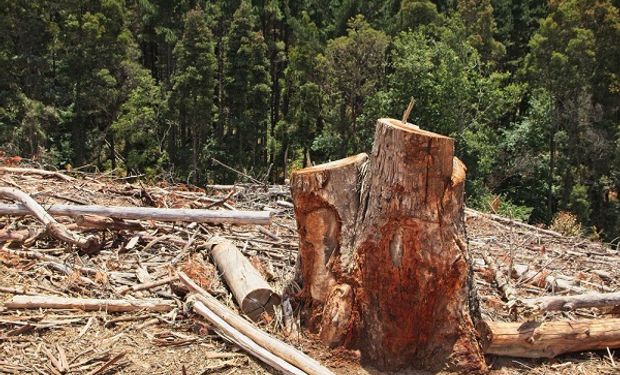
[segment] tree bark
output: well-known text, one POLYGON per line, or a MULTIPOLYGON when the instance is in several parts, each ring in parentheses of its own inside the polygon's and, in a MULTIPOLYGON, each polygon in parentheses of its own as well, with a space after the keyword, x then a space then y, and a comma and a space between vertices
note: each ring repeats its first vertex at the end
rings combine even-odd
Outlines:
POLYGON ((407 367, 430 369, 447 368, 463 371, 482 371, 486 368, 480 347, 477 343, 472 317, 477 318, 475 299, 471 283, 469 258, 464 240, 463 199, 466 167, 454 156, 454 141, 450 138, 418 129, 414 126, 390 119, 380 119, 377 124, 371 157, 363 154, 295 172, 292 177, 291 186, 300 236, 301 276, 304 282, 301 297, 306 301, 307 311, 306 324, 312 330, 318 331, 323 341, 332 346, 343 345, 360 349, 364 359, 380 369, 392 370, 407 367))
POLYGON ((513 323, 499 322, 489 322, 485 321, 481 328, 484 343, 483 345, 485 353, 490 354, 513 357, 536 358, 551 358, 564 353, 616 348, 620 348, 620 319, 594 319, 590 320, 540 322, 513 323))

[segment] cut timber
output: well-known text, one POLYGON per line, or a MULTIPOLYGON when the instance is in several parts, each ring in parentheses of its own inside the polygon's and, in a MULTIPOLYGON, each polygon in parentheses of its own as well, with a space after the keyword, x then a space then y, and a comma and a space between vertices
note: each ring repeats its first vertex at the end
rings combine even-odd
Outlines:
POLYGON ((275 369, 285 374, 305 375, 306 373, 254 342, 248 337, 234 328, 211 310, 200 300, 197 298, 188 300, 192 305, 193 310, 213 324, 217 332, 221 332, 222 337, 231 341, 242 349, 254 356, 275 369))
MULTIPOLYGON (((150 207, 129 207, 86 205, 82 206, 72 205, 52 205, 46 209, 50 214, 55 215, 75 217, 81 215, 96 215, 121 219, 194 222, 218 224, 221 223, 266 225, 270 224, 270 212, 266 211, 239 211, 217 210, 193 209, 154 208, 150 207)), ((11 215, 20 216, 32 214, 30 210, 22 204, 16 205, 0 204, 0 215, 11 215)))
POLYGON ((146 311, 155 312, 167 312, 172 310, 175 306, 172 301, 160 300, 117 300, 99 299, 77 298, 71 298, 52 296, 33 296, 17 295, 3 305, 9 309, 77 309, 87 311, 126 312, 146 311))
POLYGON ((197 293, 197 299, 205 305, 210 310, 236 330, 248 337, 257 344, 305 372, 312 375, 335 375, 330 370, 324 367, 315 360, 291 346, 281 341, 258 329, 249 322, 231 311, 197 284, 183 272, 178 272, 179 279, 192 291, 197 293))
POLYGON ((23 191, 14 188, 0 187, 0 198, 8 199, 20 202, 20 206, 29 214, 34 216, 45 225, 46 231, 53 237, 57 239, 77 246, 87 252, 92 252, 98 250, 100 246, 100 242, 98 238, 94 236, 84 237, 69 231, 65 226, 59 223, 40 205, 31 197, 23 191))
POLYGON ((579 308, 587 308, 594 307, 598 308, 603 307, 609 307, 620 306, 620 292, 613 293, 592 293, 570 296, 548 296, 521 300, 521 303, 542 312, 545 311, 570 311, 579 308))
POLYGON ((620 348, 620 319, 593 319, 589 320, 565 321, 512 323, 485 321, 481 326, 481 331, 485 353, 489 354, 513 357, 536 358, 551 358, 564 353, 616 348, 620 348))
POLYGON ((477 307, 464 233, 463 197, 466 167, 454 156, 454 139, 422 130, 397 120, 380 119, 377 124, 371 157, 364 154, 298 171, 292 175, 291 188, 300 237, 300 271, 303 282, 301 297, 305 300, 308 327, 320 331, 321 339, 331 346, 345 346, 360 349, 364 360, 381 369, 392 370, 407 367, 430 369, 447 368, 464 372, 478 372, 486 369, 481 349, 478 344, 472 318, 478 319, 477 307))
POLYGON ((253 266, 247 258, 241 253, 231 241, 221 238, 217 238, 210 241, 217 244, 212 248, 211 253, 213 260, 233 294, 238 304, 243 312, 254 321, 258 321, 264 312, 273 315, 275 306, 280 304, 281 299, 253 266))

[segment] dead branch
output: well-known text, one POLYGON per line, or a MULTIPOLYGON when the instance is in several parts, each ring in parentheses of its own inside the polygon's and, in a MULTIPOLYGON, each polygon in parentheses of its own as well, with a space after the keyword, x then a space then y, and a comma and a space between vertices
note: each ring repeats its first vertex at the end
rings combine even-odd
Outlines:
POLYGON ((183 272, 178 272, 178 276, 187 287, 198 294, 197 298, 210 310, 236 330, 247 336, 256 343, 295 366, 309 374, 324 375, 335 375, 331 371, 324 367, 316 361, 308 356, 287 344, 276 339, 255 327, 249 322, 232 312, 203 289, 201 288, 183 272))
POLYGON ((59 223, 39 204, 27 194, 22 191, 15 188, 0 187, 0 197, 20 202, 22 208, 26 213, 31 214, 44 224, 48 233, 53 237, 57 239, 77 246, 87 252, 96 251, 100 246, 100 242, 98 238, 94 236, 84 237, 69 231, 65 226, 59 223))

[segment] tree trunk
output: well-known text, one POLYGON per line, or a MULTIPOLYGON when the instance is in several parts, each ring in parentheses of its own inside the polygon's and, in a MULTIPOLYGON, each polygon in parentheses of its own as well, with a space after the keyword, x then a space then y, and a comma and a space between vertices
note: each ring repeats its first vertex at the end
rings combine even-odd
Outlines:
POLYGON ((454 156, 454 139, 425 131, 393 119, 380 119, 377 124, 371 157, 362 154, 293 173, 291 186, 300 236, 301 275, 303 280, 302 298, 306 301, 307 325, 311 330, 318 331, 323 341, 332 347, 342 345, 360 349, 364 359, 380 369, 392 370, 407 367, 430 369, 447 368, 463 371, 484 371, 486 367, 477 341, 470 311, 475 311, 472 296, 469 259, 464 239, 463 202, 465 166, 454 156))

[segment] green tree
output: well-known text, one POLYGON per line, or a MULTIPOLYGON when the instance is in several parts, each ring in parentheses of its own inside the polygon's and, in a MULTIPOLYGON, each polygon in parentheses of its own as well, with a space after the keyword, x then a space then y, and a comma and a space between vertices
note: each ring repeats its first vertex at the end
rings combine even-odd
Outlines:
POLYGON ((326 49, 324 62, 326 71, 325 90, 329 95, 333 110, 331 116, 333 128, 324 130, 334 132, 346 142, 340 150, 339 155, 329 156, 344 156, 344 154, 357 152, 361 143, 361 139, 367 137, 369 129, 358 129, 358 117, 362 112, 362 108, 365 98, 375 93, 381 86, 385 75, 386 59, 386 52, 389 42, 388 36, 383 32, 372 28, 360 14, 349 21, 347 35, 329 41, 326 49))
POLYGON ((323 112, 325 96, 320 87, 322 73, 319 68, 321 64, 320 53, 323 47, 320 41, 320 32, 306 11, 299 18, 290 20, 295 39, 293 41, 294 45, 290 50, 288 56, 288 65, 285 71, 285 80, 283 96, 286 104, 284 111, 284 119, 278 123, 276 134, 280 144, 279 150, 283 161, 283 175, 288 177, 288 168, 289 160, 293 161, 297 167, 301 167, 304 161, 309 158, 310 150, 315 137, 319 134, 323 126, 324 118, 323 112))
POLYGON ((217 83, 217 78, 216 74, 217 64, 215 53, 215 40, 210 30, 206 15, 202 8, 197 7, 187 13, 184 20, 184 31, 181 39, 174 49, 174 56, 176 60, 176 68, 172 78, 173 85, 169 102, 170 109, 174 114, 174 119, 171 126, 170 133, 169 151, 179 165, 182 160, 191 160, 191 168, 190 173, 196 182, 200 180, 202 170, 206 170, 204 163, 199 166, 203 145, 206 141, 214 136, 215 123, 214 114, 216 107, 215 90, 217 83))
POLYGON ((490 0, 458 0, 457 7, 469 36, 471 45, 477 49, 483 60, 491 62, 497 61, 505 55, 505 46, 494 38, 497 31, 496 23, 493 14, 493 7, 490 0))
MULTIPOLYGON (((610 175, 610 164, 604 161, 612 158, 615 127, 619 120, 617 103, 620 72, 617 62, 620 57, 620 49, 616 42, 620 36, 620 20, 617 10, 610 1, 572 0, 560 2, 550 2, 550 15, 541 22, 540 28, 529 42, 530 51, 525 60, 525 69, 533 84, 548 91, 551 98, 551 111, 548 131, 549 175, 547 182, 547 219, 551 218, 556 209, 570 209, 579 207, 577 214, 585 221, 590 216, 583 204, 584 185, 594 206, 602 207, 601 179, 608 179, 610 175)), ((602 228, 606 224, 595 219, 597 225, 602 228)))
POLYGON ((432 23, 437 22, 441 17, 437 10, 437 6, 429 0, 403 0, 398 14, 400 25, 400 30, 414 29, 417 25, 426 25, 432 23))
POLYGON ((498 124, 504 116, 514 110, 522 91, 520 85, 508 84, 509 75, 499 73, 485 74, 481 67, 480 58, 475 48, 469 43, 466 31, 457 20, 453 19, 445 26, 420 27, 417 31, 401 33, 395 40, 391 55, 391 72, 387 77, 388 89, 368 101, 366 112, 375 108, 379 113, 368 112, 367 121, 372 121, 382 113, 399 119, 411 96, 417 100, 409 120, 425 129, 454 137, 457 141, 456 153, 468 167, 468 190, 473 198, 483 193, 488 182, 486 178, 493 169, 497 142, 500 134, 498 124))
POLYGON ((227 106, 226 113, 228 127, 227 142, 229 148, 234 145, 235 149, 229 149, 228 160, 231 164, 244 168, 262 168, 268 158, 267 151, 268 133, 270 117, 270 105, 271 85, 269 71, 269 61, 267 57, 267 46, 261 32, 256 30, 256 12, 249 1, 243 0, 235 13, 227 38, 227 68, 225 94, 227 106))

